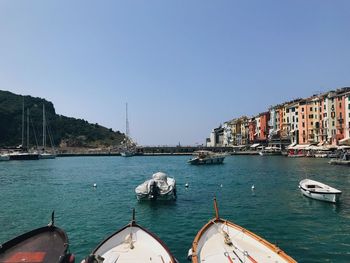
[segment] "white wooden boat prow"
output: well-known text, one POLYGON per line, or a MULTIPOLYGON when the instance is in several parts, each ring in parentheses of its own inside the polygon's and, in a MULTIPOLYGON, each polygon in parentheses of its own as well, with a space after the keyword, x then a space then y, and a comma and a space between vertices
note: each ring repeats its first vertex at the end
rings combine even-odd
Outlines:
POLYGON ((136 262, 140 263, 144 262, 155 263, 175 263, 177 262, 164 243, 156 236, 147 230, 136 224, 133 213, 133 219, 130 224, 127 225, 103 241, 97 246, 89 257, 81 263, 123 263, 136 262))
POLYGON ((251 262, 249 263, 262 262, 266 263, 297 262, 286 254, 279 248, 253 233, 241 227, 219 217, 216 202, 214 199, 214 204, 216 212, 216 217, 208 222, 198 233, 193 242, 192 248, 189 254, 193 263, 198 263, 203 262, 210 263, 227 262, 231 263, 236 262, 251 262))

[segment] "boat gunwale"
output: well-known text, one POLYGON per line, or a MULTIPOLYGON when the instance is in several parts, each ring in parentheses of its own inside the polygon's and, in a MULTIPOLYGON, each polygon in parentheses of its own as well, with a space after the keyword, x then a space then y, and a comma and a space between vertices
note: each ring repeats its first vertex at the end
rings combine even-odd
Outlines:
POLYGON ((68 237, 65 231, 62 229, 58 227, 51 225, 53 226, 46 226, 35 229, 20 235, 10 240, 9 240, 2 244, 0 244, 0 254, 4 253, 20 243, 37 235, 47 232, 58 232, 59 234, 65 242, 64 244, 63 244, 65 248, 62 254, 63 255, 67 254, 68 253, 69 243, 68 237))
POLYGON ((100 248, 108 241, 116 235, 123 231, 124 230, 130 227, 137 227, 139 228, 148 234, 158 242, 165 250, 168 254, 171 260, 171 262, 169 263, 176 263, 178 262, 171 252, 170 251, 170 250, 164 242, 157 236, 148 230, 146 229, 134 222, 131 222, 120 229, 113 233, 98 244, 99 245, 95 248, 94 249, 91 254, 95 254, 98 249, 100 248))
POLYGON ((298 261, 296 261, 277 246, 272 244, 263 238, 244 228, 229 221, 225 219, 219 218, 214 218, 211 220, 205 225, 200 229, 195 238, 192 245, 192 263, 200 263, 198 260, 198 256, 197 252, 198 246, 199 241, 203 235, 210 227, 214 226, 214 223, 222 223, 234 228, 251 237, 272 251, 280 256, 284 259, 291 263, 295 263, 298 261))

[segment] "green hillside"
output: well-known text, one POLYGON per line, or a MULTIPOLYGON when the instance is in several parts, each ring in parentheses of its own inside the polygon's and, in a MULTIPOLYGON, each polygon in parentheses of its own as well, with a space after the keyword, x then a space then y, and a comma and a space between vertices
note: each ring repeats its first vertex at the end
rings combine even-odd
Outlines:
MULTIPOLYGON (((24 100, 25 116, 25 123, 27 123, 27 108, 29 111, 29 143, 30 147, 42 144, 42 136, 43 104, 45 104, 45 110, 48 127, 48 133, 51 137, 55 146, 63 145, 69 147, 101 147, 118 146, 124 138, 124 134, 120 133, 119 131, 115 132, 97 124, 91 124, 84 120, 80 119, 71 118, 56 114, 54 107, 52 103, 43 99, 26 96, 17 95, 7 91, 0 91, 0 147, 6 147, 17 146, 22 143, 22 106, 24 100)), ((27 136, 27 126, 25 129, 25 143, 27 136)), ((49 138, 46 143, 49 144, 49 138)))

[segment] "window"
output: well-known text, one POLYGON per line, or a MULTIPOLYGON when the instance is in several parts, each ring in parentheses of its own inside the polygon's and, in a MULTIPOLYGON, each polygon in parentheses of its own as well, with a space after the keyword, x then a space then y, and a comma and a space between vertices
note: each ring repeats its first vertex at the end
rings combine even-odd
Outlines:
POLYGON ((304 128, 305 127, 305 123, 303 121, 302 123, 302 127, 304 128))
POLYGON ((332 122, 332 126, 335 126, 335 122, 333 120, 332 122))
POLYGON ((342 105, 340 101, 339 106, 340 109, 342 105))
POLYGON ((286 113, 289 113, 289 109, 286 109, 286 113))
POLYGON ((313 118, 313 114, 310 114, 309 117, 310 119, 313 118))
POLYGON ((304 112, 304 107, 302 107, 302 112, 304 112))
POLYGON ((295 108, 293 106, 292 111, 293 112, 295 112, 295 108))
POLYGON ((317 108, 315 107, 314 109, 316 113, 317 109, 317 108))
POLYGON ((311 111, 314 109, 311 107, 310 110, 311 111))
POLYGON ((289 123, 289 117, 287 117, 287 123, 289 123))
POLYGON ((311 125, 313 125, 313 122, 311 122, 311 125))
POLYGON ((303 113, 302 118, 303 120, 305 117, 303 113))
POLYGON ((305 138, 303 138, 303 142, 305 143, 305 138))
POLYGON ((326 117, 327 117, 327 113, 324 113, 323 116, 326 117))
POLYGON ((294 123, 295 121, 295 117, 293 115, 292 120, 294 123))

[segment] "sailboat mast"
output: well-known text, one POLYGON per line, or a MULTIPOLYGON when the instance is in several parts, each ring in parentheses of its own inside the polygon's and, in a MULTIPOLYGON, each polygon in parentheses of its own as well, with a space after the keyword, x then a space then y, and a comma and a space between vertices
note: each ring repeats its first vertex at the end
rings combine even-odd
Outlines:
POLYGON ((27 151, 29 148, 29 108, 27 108, 27 151))
POLYGON ((45 151, 46 145, 46 123, 45 108, 45 104, 43 104, 43 141, 42 145, 43 147, 43 151, 45 151))
POLYGON ((22 140, 21 144, 23 149, 24 145, 24 97, 22 97, 22 138, 21 138, 22 140))
POLYGON ((126 103, 126 136, 129 137, 129 128, 128 113, 128 103, 126 103))

